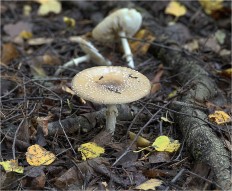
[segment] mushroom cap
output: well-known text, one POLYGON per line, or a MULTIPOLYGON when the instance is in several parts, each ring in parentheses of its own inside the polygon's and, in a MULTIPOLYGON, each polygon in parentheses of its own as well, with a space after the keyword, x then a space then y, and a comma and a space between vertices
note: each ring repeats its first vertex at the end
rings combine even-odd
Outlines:
POLYGON ((99 67, 94 67, 86 69, 82 71, 75 75, 72 81, 72 88, 76 94, 82 98, 96 103, 105 104, 116 104, 129 103, 137 100, 149 94, 150 92, 151 86, 150 82, 147 77, 137 71, 126 67, 114 66, 97 66, 99 67))
POLYGON ((89 55, 91 60, 98 65, 107 65, 107 66, 111 65, 111 62, 103 57, 99 52, 91 43, 80 37, 74 37, 76 38, 71 40, 74 41, 78 43, 83 51, 84 52, 88 55, 89 55))
POLYGON ((97 40, 102 42, 106 42, 113 41, 119 38, 117 33, 122 31, 125 32, 126 36, 130 37, 134 35, 139 29, 142 23, 142 17, 140 13, 134 9, 123 8, 114 12, 108 16, 93 29, 92 34, 93 38, 97 40))

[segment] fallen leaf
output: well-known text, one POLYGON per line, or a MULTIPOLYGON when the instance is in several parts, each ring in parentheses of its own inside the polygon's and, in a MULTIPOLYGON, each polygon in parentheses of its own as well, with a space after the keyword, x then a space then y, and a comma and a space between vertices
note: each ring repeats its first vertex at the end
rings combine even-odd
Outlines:
POLYGON ((143 173, 144 175, 149 178, 163 177, 167 177, 174 176, 172 177, 176 176, 177 172, 177 170, 166 170, 156 169, 156 167, 152 169, 144 170, 143 173))
POLYGON ((0 165, 2 165, 6 172, 12 172, 10 171, 20 173, 22 174, 24 170, 25 169, 21 166, 18 166, 18 161, 16 160, 12 160, 14 159, 11 160, 0 162, 0 165))
POLYGON ((220 51, 221 47, 218 42, 214 37, 211 37, 207 38, 203 38, 199 39, 199 42, 201 46, 205 49, 206 48, 215 52, 216 53, 218 53, 220 51))
POLYGON ((38 125, 41 126, 45 137, 46 136, 48 135, 48 125, 49 119, 50 121, 53 116, 52 113, 51 114, 49 111, 48 116, 44 117, 37 117, 36 122, 37 120, 38 125))
POLYGON ((1 57, 1 62, 5 64, 6 65, 8 64, 15 59, 19 57, 19 53, 18 50, 17 50, 15 45, 11 43, 5 43, 7 44, 3 44, 2 48, 1 57))
POLYGON ((150 189, 152 190, 156 190, 156 187, 160 186, 162 184, 162 180, 156 179, 151 179, 141 184, 134 189, 148 190, 150 189))
POLYGON ((210 15, 215 11, 219 10, 223 8, 223 1, 225 0, 198 0, 201 5, 206 13, 210 15))
POLYGON ((82 155, 82 159, 85 161, 87 159, 92 159, 100 156, 101 153, 102 155, 105 151, 104 148, 101 147, 96 144, 97 143, 91 142, 87 142, 89 143, 82 144, 78 149, 78 151, 80 151, 82 155))
POLYGON ((224 76, 222 77, 232 78, 232 68, 229 68, 218 72, 219 75, 224 76))
POLYGON ((56 156, 52 153, 49 151, 48 151, 39 145, 36 144, 29 147, 28 148, 26 154, 26 159, 28 163, 32 166, 36 166, 47 165, 51 164, 56 158, 56 156))
POLYGON ((193 41, 192 39, 192 41, 185 44, 184 47, 186 49, 191 52, 192 52, 199 49, 199 45, 198 41, 194 39, 193 41))
POLYGON ((223 111, 216 111, 212 114, 211 114, 208 116, 210 120, 220 125, 222 125, 232 121, 231 117, 226 113, 223 111))
POLYGON ((172 92, 168 94, 168 98, 170 99, 176 96, 177 94, 177 90, 173 90, 172 92))
POLYGON ((24 5, 23 8, 23 14, 24 16, 28 16, 32 13, 31 12, 32 9, 30 5, 24 5))
POLYGON ((166 8, 165 11, 166 14, 170 14, 175 16, 178 17, 185 15, 187 11, 185 6, 176 1, 171 1, 166 8))
MULTIPOLYGON (((140 136, 139 135, 136 141, 137 146, 140 147, 147 147, 151 145, 151 142, 148 140, 140 136)), ((129 132, 129 136, 131 140, 135 140, 134 139, 136 136, 136 134, 132 132, 129 132)))
POLYGON ((153 164, 158 163, 169 162, 170 160, 170 154, 167 152, 152 152, 152 154, 148 157, 149 161, 149 163, 155 163, 153 164))
POLYGON ((32 30, 32 24, 27 22, 20 21, 15 24, 8 24, 4 26, 3 30, 12 38, 16 37, 17 36, 23 31, 30 32, 31 34, 32 30))
POLYGON ((163 65, 161 65, 163 64, 159 65, 158 71, 156 73, 154 77, 151 81, 152 84, 150 94, 154 94, 155 93, 159 90, 160 90, 161 86, 160 79, 162 76, 164 71, 163 69, 163 65))
POLYGON ((215 34, 215 37, 216 39, 221 45, 224 44, 224 43, 226 36, 225 32, 221 30, 217 30, 215 34))
POLYGON ((169 144, 170 143, 170 139, 166 136, 160 136, 157 138, 156 139, 152 145, 152 147, 153 147, 158 151, 165 151, 165 150, 169 144))
POLYGON ((147 52, 150 46, 150 45, 155 39, 154 35, 149 31, 145 29, 142 29, 140 30, 135 34, 134 38, 138 39, 137 40, 131 41, 129 42, 132 52, 133 52, 138 55, 145 55, 147 52))
POLYGON ((24 39, 28 39, 32 38, 33 34, 30 32, 24 30, 20 32, 19 36, 24 39))
POLYGON ((74 28, 76 26, 76 22, 75 19, 68 17, 65 16, 64 15, 63 20, 66 25, 66 26, 74 28))
POLYGON ((180 144, 178 140, 171 141, 169 137, 165 136, 160 136, 157 138, 156 139, 152 145, 153 148, 154 146, 155 150, 160 151, 162 151, 173 152, 178 150, 180 146, 180 144))
POLYGON ((52 12, 53 13, 58 14, 60 13, 62 8, 61 6, 61 2, 57 0, 34 0, 37 2, 41 4, 38 11, 38 15, 44 16, 52 12))

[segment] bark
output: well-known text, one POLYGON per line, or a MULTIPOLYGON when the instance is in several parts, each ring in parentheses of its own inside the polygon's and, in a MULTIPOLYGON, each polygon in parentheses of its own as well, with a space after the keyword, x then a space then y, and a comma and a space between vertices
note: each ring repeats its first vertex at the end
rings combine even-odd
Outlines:
MULTIPOLYGON (((150 51, 154 56, 162 61, 164 65, 170 67, 174 74, 178 74, 177 81, 183 85, 188 83, 188 90, 183 94, 177 97, 179 101, 191 104, 198 102, 203 103, 207 100, 217 99, 221 101, 221 103, 225 103, 225 99, 214 81, 210 77, 208 72, 204 70, 201 63, 195 59, 181 51, 177 51, 173 49, 181 50, 175 40, 165 32, 165 28, 163 28, 156 23, 153 18, 146 14, 145 16, 144 25, 148 27, 154 34, 157 38, 156 41, 160 44, 168 47, 164 47, 152 45, 150 51)), ((222 189, 229 189, 231 185, 230 178, 230 156, 228 152, 225 148, 222 141, 205 121, 207 121, 207 113, 201 110, 192 107, 178 106, 173 104, 171 107, 175 110, 189 115, 187 116, 174 113, 174 117, 186 140, 187 146, 194 158, 210 166, 214 173, 216 182, 222 189)))
MULTIPOLYGON (((104 124, 105 124, 105 120, 106 116, 105 117, 106 112, 106 108, 96 112, 89 113, 73 118, 69 118, 62 120, 61 121, 63 127, 67 134, 68 133, 72 133, 76 132, 80 130, 84 132, 88 132, 89 131, 96 126, 97 123, 104 124)), ((119 114, 117 118, 117 120, 122 120, 120 121, 127 120, 132 120, 136 112, 136 111, 132 110, 129 106, 125 105, 117 105, 118 110, 119 114)), ((52 122, 48 124, 48 135, 55 135, 56 133, 60 134, 64 134, 61 126, 60 125, 59 121, 55 121, 57 122, 52 122)))

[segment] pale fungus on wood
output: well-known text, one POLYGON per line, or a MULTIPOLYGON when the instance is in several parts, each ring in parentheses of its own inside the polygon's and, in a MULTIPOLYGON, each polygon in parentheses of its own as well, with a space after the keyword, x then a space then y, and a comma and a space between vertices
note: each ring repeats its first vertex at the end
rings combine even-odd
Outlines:
POLYGON ((76 58, 66 63, 62 66, 58 68, 59 69, 55 72, 55 76, 59 75, 63 70, 69 67, 74 65, 77 66, 81 63, 83 62, 87 62, 91 60, 92 61, 96 64, 99 65, 104 65, 108 66, 111 65, 111 62, 103 57, 99 52, 91 43, 80 37, 76 37, 75 40, 71 40, 77 42, 80 46, 82 50, 86 55, 76 58))
POLYGON ((108 16, 100 23, 96 26, 92 32, 92 34, 93 38, 103 43, 115 41, 118 39, 122 40, 121 41, 125 56, 129 67, 134 68, 134 64, 133 57, 129 44, 127 40, 127 37, 131 37, 138 31, 141 26, 142 22, 142 17, 140 13, 134 9, 123 8, 114 12, 108 16))
POLYGON ((113 134, 115 130, 116 119, 118 112, 116 104, 129 103, 137 100, 149 94, 150 92, 151 86, 150 82, 147 77, 137 71, 126 67, 112 66, 99 66, 86 69, 80 72, 73 78, 72 83, 72 88, 78 96, 86 100, 97 103, 107 105, 106 118, 106 130, 113 134))

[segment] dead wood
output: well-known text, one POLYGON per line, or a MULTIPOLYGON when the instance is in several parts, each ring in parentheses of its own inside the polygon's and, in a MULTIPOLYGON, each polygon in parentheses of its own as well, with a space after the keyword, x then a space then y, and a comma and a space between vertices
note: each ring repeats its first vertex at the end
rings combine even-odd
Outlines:
MULTIPOLYGON (((225 103, 225 99, 213 79, 211 79, 208 72, 203 69, 198 60, 185 53, 179 48, 178 43, 167 33, 163 27, 159 26, 151 16, 145 14, 144 19, 144 25, 148 27, 154 34, 157 38, 155 42, 163 46, 152 45, 150 51, 158 59, 162 60, 163 64, 171 68, 172 72, 175 74, 179 74, 177 78, 178 82, 183 85, 187 85, 188 90, 183 94, 177 97, 179 101, 191 104, 203 103, 207 100, 219 98, 220 101, 225 103)), ((207 113, 199 109, 183 106, 178 106, 173 104, 171 109, 187 114, 187 116, 174 113, 174 119, 186 139, 187 146, 194 158, 210 166, 214 172, 216 183, 223 189, 229 189, 231 184, 230 179, 230 172, 229 168, 230 164, 229 154, 225 148, 222 141, 207 123, 207 113)))

